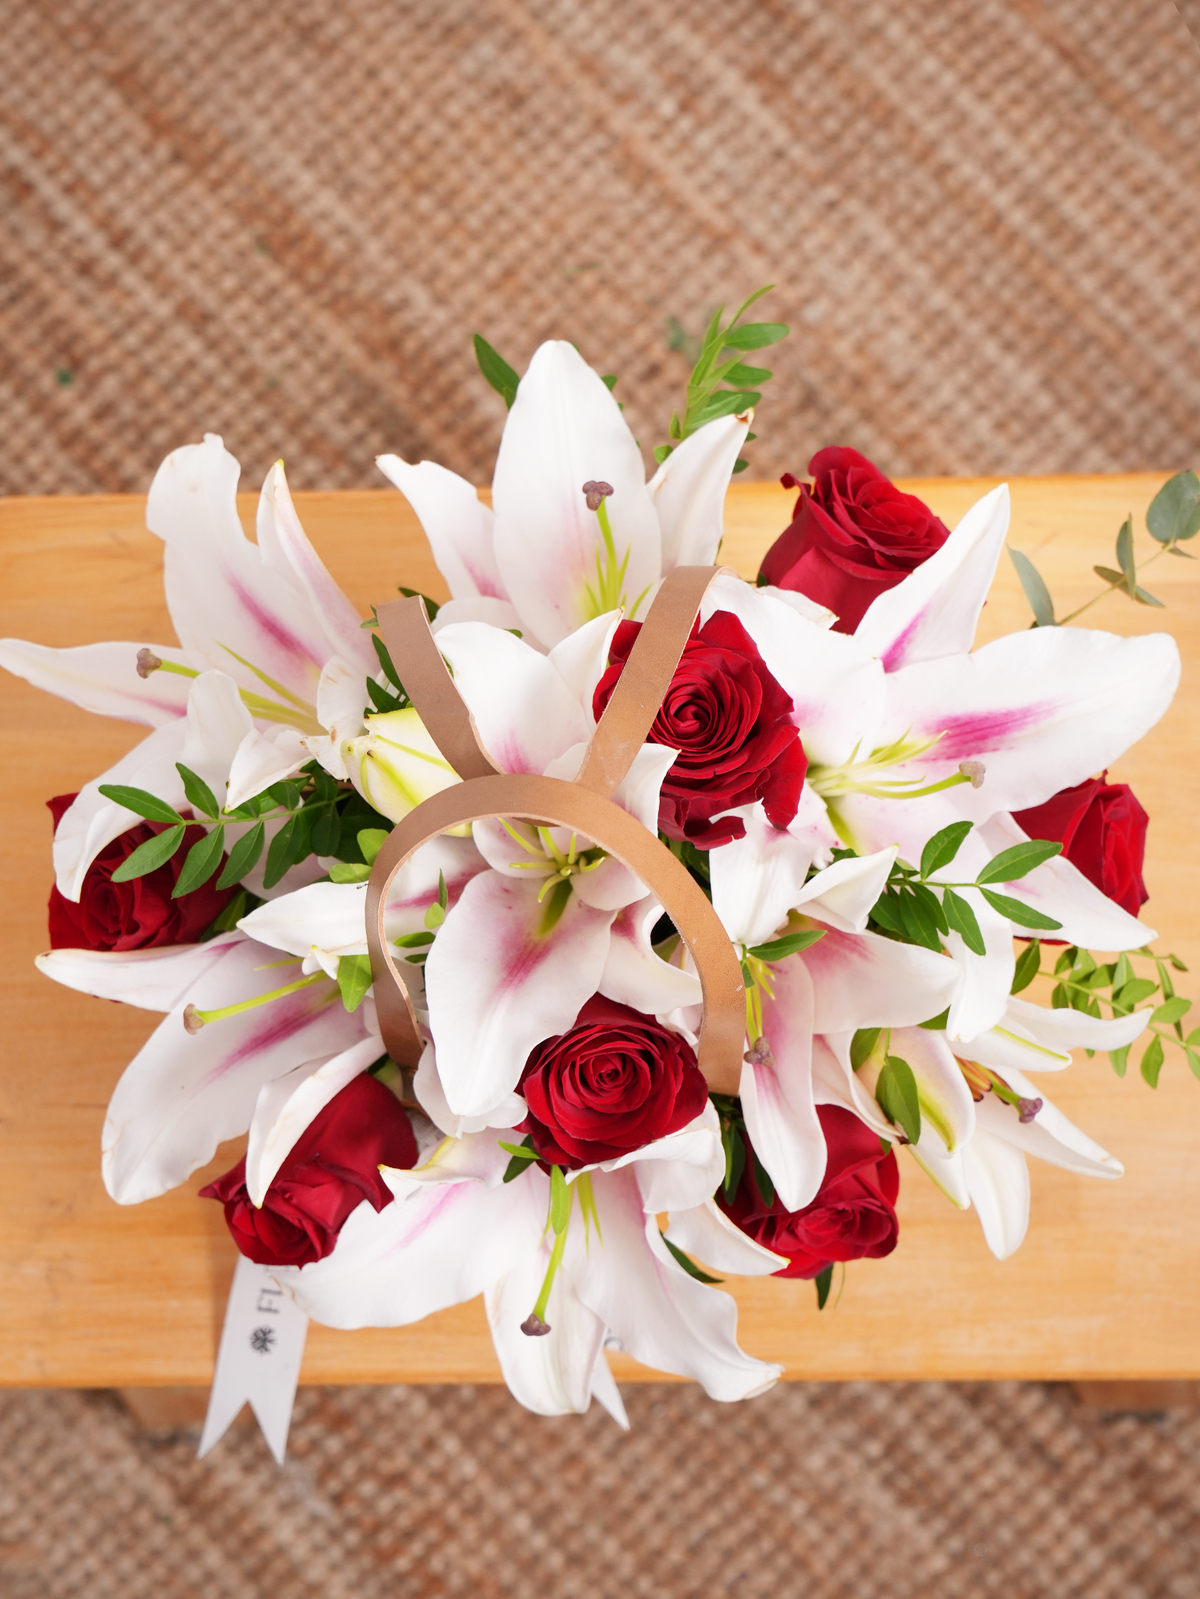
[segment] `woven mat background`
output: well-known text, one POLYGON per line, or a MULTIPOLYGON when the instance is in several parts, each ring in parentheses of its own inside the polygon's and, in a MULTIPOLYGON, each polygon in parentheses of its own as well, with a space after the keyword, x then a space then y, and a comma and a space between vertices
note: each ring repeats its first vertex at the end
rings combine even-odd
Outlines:
MULTIPOLYGON (((687 373, 686 345, 715 305, 775 280, 768 313, 795 327, 776 359, 750 475, 800 469, 821 443, 851 442, 894 472, 1032 472, 1175 468, 1200 458, 1200 96, 1200 0, 688 0, 667 9, 621 0, 203 0, 0 0, 0 493, 141 491, 164 453, 210 428, 224 433, 253 484, 280 453, 297 487, 373 486, 377 450, 435 458, 480 482, 489 478, 503 407, 476 375, 468 336, 480 330, 518 367, 545 336, 567 336, 610 372, 643 445, 660 440, 687 373)), ((236 1432, 199 1464, 193 1435, 146 1436, 112 1394, 0 1393, 0 1590, 7 1599, 331 1599, 407 1595, 708 1595, 1200 1599, 1200 1411, 1118 1417, 1082 1408, 1064 1387, 789 1385, 743 1408, 716 1407, 688 1387, 640 1386, 626 1394, 635 1430, 625 1438, 600 1413, 552 1424, 523 1414, 501 1389, 302 1390, 286 1469, 276 1472, 256 1432, 236 1432)))
POLYGON ((623 1436, 602 1413, 550 1423, 519 1411, 502 1390, 461 1388, 302 1390, 285 1469, 277 1471, 257 1433, 235 1433, 197 1465, 194 1433, 156 1440, 140 1435, 111 1396, 11 1394, 0 1397, 0 1589, 7 1599, 431 1599, 450 1594, 479 1599, 698 1599, 727 1594, 756 1599, 1191 1599, 1200 1591, 1200 1412, 1112 1417, 1078 1407, 1067 1390, 1038 1385, 789 1385, 741 1407, 713 1406, 694 1390, 657 1384, 627 1390, 633 1432, 623 1436))
MULTIPOLYGON (((687 0, 669 7, 601 0, 0 0, 5 66, 0 87, 0 491, 142 490, 165 452, 209 429, 223 433, 254 484, 281 453, 297 487, 381 486, 375 452, 434 458, 480 482, 489 478, 503 407, 475 373, 469 334, 480 330, 519 368, 545 336, 571 337, 604 371, 614 371, 642 444, 660 441, 689 366, 676 344, 699 331, 711 307, 775 280, 769 311, 796 330, 777 358, 750 470, 761 477, 801 467, 822 443, 853 443, 896 472, 998 473, 1178 468, 1200 454, 1200 115, 1196 47, 1171 0, 687 0)), ((1199 34, 1200 0, 1181 0, 1199 34)))

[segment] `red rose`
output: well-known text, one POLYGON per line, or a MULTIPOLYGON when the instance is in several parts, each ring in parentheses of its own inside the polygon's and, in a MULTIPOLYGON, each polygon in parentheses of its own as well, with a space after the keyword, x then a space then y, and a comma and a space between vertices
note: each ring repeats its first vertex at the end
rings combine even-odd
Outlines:
POLYGON ((836 1106, 823 1105, 816 1108, 827 1146, 826 1174, 815 1198, 799 1212, 788 1212, 776 1197, 768 1207, 757 1190, 749 1160, 732 1202, 719 1190, 717 1200, 734 1223, 751 1238, 790 1261, 774 1275, 813 1279, 835 1261, 883 1257, 894 1250, 899 1232, 894 1206, 900 1183, 895 1153, 883 1153, 880 1138, 851 1112, 836 1106))
MULTIPOLYGON (((142 844, 163 830, 162 824, 140 823, 122 834, 102 850, 87 871, 78 904, 65 898, 55 885, 51 890, 49 905, 49 933, 52 948, 68 947, 107 951, 123 951, 196 941, 237 891, 235 887, 217 890, 218 871, 203 886, 175 900, 171 897, 190 848, 205 835, 201 827, 188 828, 173 858, 144 877, 118 883, 112 881, 113 872, 142 844)), ((56 828, 76 795, 62 795, 48 801, 56 828)))
MULTIPOLYGON (((767 553, 761 565, 760 579, 777 587, 798 592, 836 612, 835 631, 852 634, 875 597, 893 587, 940 548, 950 531, 917 497, 900 492, 871 462, 853 449, 832 447, 819 451, 808 464, 813 486, 801 485, 792 522, 767 553)), ((784 487, 796 486, 798 480, 789 473, 782 478, 784 487)))
MULTIPOLYGON (((769 821, 784 830, 796 814, 808 764, 792 717, 793 702, 768 671, 752 639, 734 615, 718 611, 689 638, 647 740, 680 750, 661 787, 659 829, 669 837, 709 849, 746 835, 743 820, 719 813, 762 799, 769 821)), ((608 667, 594 691, 593 708, 597 720, 605 708, 642 625, 623 620, 616 630, 608 667)))
POLYGON ((530 1112, 518 1129, 529 1134, 540 1158, 546 1163, 574 1169, 623 1156, 685 1126, 704 1110, 708 1087, 687 1041, 645 1014, 597 995, 585 1004, 571 1029, 538 1045, 529 1056, 520 1084, 530 1112))
POLYGON ((415 1165, 419 1152, 408 1116, 394 1094, 374 1077, 364 1073, 350 1082, 314 1119, 288 1155, 270 1185, 260 1209, 251 1204, 245 1182, 245 1159, 199 1192, 223 1203, 227 1225, 240 1252, 258 1264, 303 1266, 331 1254, 347 1217, 365 1200, 379 1212, 395 1198, 377 1170, 381 1165, 407 1169, 415 1165))
POLYGON ((1104 775, 1059 792, 1041 805, 1014 813, 1014 820, 1031 838, 1062 842, 1063 855, 1093 884, 1134 917, 1149 897, 1142 876, 1148 815, 1127 784, 1108 784, 1104 775))

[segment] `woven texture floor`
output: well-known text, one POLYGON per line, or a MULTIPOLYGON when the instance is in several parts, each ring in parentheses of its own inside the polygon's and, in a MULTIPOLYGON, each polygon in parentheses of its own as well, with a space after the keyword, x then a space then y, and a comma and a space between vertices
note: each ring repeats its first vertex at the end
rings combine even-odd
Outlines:
MULTIPOLYGON (((616 371, 642 444, 660 441, 688 367, 680 350, 714 305, 775 280, 771 311, 796 330, 778 356, 751 473, 799 469, 821 443, 851 442, 896 472, 1028 472, 1171 468, 1190 463, 1200 446, 1200 101, 1195 44, 1171 0, 700 0, 650 8, 634 0, 204 0, 0 0, 5 67, 0 88, 0 491, 141 490, 166 451, 208 429, 223 432, 254 483, 280 453, 298 487, 377 485, 376 451, 433 457, 479 481, 489 476, 503 409, 474 373, 469 334, 480 330, 519 367, 543 337, 570 337, 606 371, 616 371)), ((1195 28, 1200 0, 1182 0, 1195 28)))
POLYGON ((713 1406, 692 1390, 656 1385, 626 1390, 634 1432, 624 1436, 600 1413, 552 1424, 522 1413, 498 1389, 361 1389, 301 1391, 287 1466, 278 1473, 257 1433, 232 1434, 205 1463, 194 1462, 195 1434, 155 1441, 140 1435, 110 1396, 11 1394, 0 1397, 0 1589, 7 1599, 425 1599, 448 1594, 483 1599, 697 1599, 726 1594, 778 1599, 1193 1599, 1200 1593, 1200 1411, 1118 1417, 1080 1409, 1066 1390, 1035 1385, 858 1385, 789 1386, 742 1407, 713 1406))
MULTIPOLYGON (((204 0, 0 0, 0 493, 141 490, 166 451, 213 428, 239 453, 251 484, 282 453, 297 487, 373 486, 377 450, 434 458, 480 481, 489 477, 503 408, 474 372, 469 335, 480 330, 519 367, 543 337, 569 337, 610 372, 644 446, 661 438, 687 372, 686 347, 714 305, 773 279, 770 314, 793 323, 762 412, 751 476, 801 468, 821 443, 851 442, 895 472, 1029 472, 1175 468, 1200 458, 1200 57, 1200 0, 687 0, 668 9, 621 0, 204 0)), ((685 1596, 1200 1599, 1200 1411, 1120 1418, 1082 1409, 1065 1388, 925 1385, 782 1388, 744 1408, 715 1407, 687 1387, 637 1387, 626 1394, 635 1431, 625 1438, 600 1414, 552 1424, 524 1415, 501 1389, 302 1390, 286 1470, 277 1473, 258 1434, 238 1431, 198 1464, 194 1436, 146 1437, 112 1395, 0 1394, 0 1592, 8 1599, 370 1599, 410 1595, 685 1596)))

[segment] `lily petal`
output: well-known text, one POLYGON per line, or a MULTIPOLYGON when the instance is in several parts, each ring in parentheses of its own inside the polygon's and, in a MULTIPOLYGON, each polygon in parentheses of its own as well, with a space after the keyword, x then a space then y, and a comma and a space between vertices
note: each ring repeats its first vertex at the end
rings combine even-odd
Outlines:
POLYGON ((434 1045, 426 1044, 413 1081, 413 1090, 420 1105, 437 1128, 449 1138, 461 1142, 488 1129, 512 1129, 527 1116, 528 1107, 524 1099, 515 1092, 506 1096, 494 1107, 479 1116, 460 1116, 450 1110, 437 1066, 434 1045))
POLYGON ((659 1017, 679 1007, 702 1004, 702 993, 698 974, 665 961, 652 948, 650 937, 662 911, 661 905, 650 895, 621 909, 611 924, 611 940, 598 991, 617 1002, 659 1017))
POLYGON ((1088 1048, 1096 1050, 1114 1050, 1131 1043, 1142 1033, 1152 1014, 1152 1007, 1122 1017, 1100 1019, 1070 1008, 1052 1009, 1036 1005, 1016 997, 1010 997, 1005 1025, 1018 1025, 1033 1039, 1047 1048, 1064 1051, 1076 1048, 1088 1048))
POLYGON ((814 1028, 819 1033, 849 1032, 862 1027, 915 1025, 941 1013, 960 979, 953 962, 921 947, 900 944, 871 933, 849 935, 830 928, 820 941, 803 952, 803 959, 813 983, 815 1001, 814 1028))
POLYGON ((494 1344, 507 1385, 520 1404, 540 1415, 583 1414, 589 1407, 592 1391, 592 1374, 603 1347, 605 1327, 603 1322, 579 1297, 567 1271, 556 1273, 545 1317, 551 1331, 540 1337, 529 1337, 519 1329, 536 1302, 549 1261, 549 1239, 538 1242, 534 1236, 526 1253, 492 1284, 485 1295, 485 1306, 494 1344))
POLYGON ((622 589, 631 604, 662 575, 659 521, 646 487, 640 451, 610 391, 570 344, 554 340, 537 349, 521 382, 504 428, 493 483, 496 558, 506 590, 528 627, 551 648, 596 613, 586 592, 597 585, 596 564, 602 541, 597 515, 587 509, 582 484, 604 480, 614 489, 606 504, 618 563, 629 553, 622 589))
POLYGON ((754 1276, 770 1274, 787 1265, 787 1260, 754 1241, 734 1225, 711 1198, 690 1209, 672 1212, 664 1236, 678 1248, 716 1270, 739 1275, 754 1276))
POLYGON ((539 884, 520 882, 489 871, 471 879, 439 932, 424 969, 432 1032, 438 1041, 438 1065, 449 1108, 458 1115, 479 1115, 489 1110, 515 1089, 528 1055, 538 1042, 569 1029, 585 1001, 597 991, 608 951, 613 914, 597 911, 570 895, 558 921, 547 931, 545 906, 538 903, 539 884))
POLYGON ((183 1002, 198 979, 222 958, 221 952, 228 944, 240 941, 238 932, 227 932, 203 943, 119 952, 61 948, 36 956, 35 965, 44 975, 76 991, 154 1011, 168 1012, 183 1002))
MULTIPOLYGON (((137 660, 141 644, 114 642, 55 649, 17 639, 0 639, 0 667, 88 711, 157 727, 164 726, 184 714, 190 680, 188 676, 156 670, 144 679, 138 675, 137 660)), ((182 651, 152 644, 148 648, 162 660, 186 667, 190 664, 182 651)))
MULTIPOLYGON (((254 730, 252 720, 239 695, 237 685, 231 676, 223 671, 211 670, 202 673, 192 682, 189 695, 182 763, 202 778, 220 801, 225 794, 234 761, 248 735, 254 730)), ((247 769, 253 765, 253 757, 247 757, 247 769)), ((151 791, 166 799, 159 789, 151 791)))
POLYGON ((1015 1108, 988 1093, 976 1108, 979 1125, 995 1137, 1049 1163, 1082 1175, 1115 1178, 1124 1173, 1123 1164, 1079 1129, 1051 1102, 1038 1094, 1036 1086, 1019 1071, 1007 1067, 1001 1074, 1015 1092, 1026 1098, 1042 1098, 1041 1107, 1030 1122, 1022 1123, 1015 1108))
POLYGON ((882 892, 899 850, 893 846, 870 855, 844 858, 819 871, 806 883, 795 906, 817 920, 845 933, 861 934, 865 932, 870 912, 882 892))
POLYGON ((724 1175, 725 1161, 719 1120, 710 1100, 696 1118, 685 1127, 631 1153, 600 1164, 598 1171, 609 1173, 635 1166, 642 1196, 643 1208, 650 1214, 691 1208, 710 1196, 724 1175))
POLYGON ((558 643, 549 653, 549 657, 569 691, 582 707, 590 727, 594 725, 592 706, 595 690, 608 665, 612 641, 623 614, 619 609, 601 615, 584 624, 558 643))
POLYGON ((970 1198, 982 1226, 986 1243, 997 1259, 1003 1260, 1012 1255, 1024 1239, 1029 1220, 1030 1186, 1027 1166, 1023 1154, 1011 1144, 979 1127, 971 1141, 961 1152, 962 1165, 970 1198))
POLYGON ((854 634, 892 672, 914 663, 970 652, 978 619, 990 588, 1009 524, 1010 500, 1007 485, 999 485, 971 507, 942 547, 894 587, 872 601, 854 634))
POLYGON ((436 563, 456 600, 483 596, 505 601, 509 598, 494 554, 493 511, 480 500, 474 485, 437 464, 426 461, 413 466, 392 453, 377 456, 377 465, 412 505, 425 532, 436 563))
POLYGON ((277 724, 264 733, 253 727, 245 735, 235 753, 229 771, 226 805, 233 810, 274 783, 295 775, 312 757, 300 733, 292 728, 277 724))
POLYGON ((796 954, 772 967, 774 995, 764 1000, 764 1034, 772 1059, 756 1063, 753 1050, 742 1068, 741 1101, 751 1145, 770 1176, 786 1208, 795 1211, 804 1208, 818 1192, 827 1164, 826 1144, 816 1112, 812 1076, 813 1019, 814 1015, 813 983, 802 957, 796 954))
POLYGON ((810 835, 796 836, 790 831, 781 831, 768 822, 760 804, 740 808, 733 813, 743 819, 746 835, 708 852, 713 907, 731 938, 750 946, 770 938, 786 919, 789 910, 799 904, 817 845, 810 835))
POLYGON ((725 498, 737 458, 750 424, 751 414, 740 417, 730 416, 711 421, 681 442, 659 466, 647 488, 657 511, 661 534, 663 575, 681 565, 708 565, 714 563, 724 534, 723 513, 725 498))

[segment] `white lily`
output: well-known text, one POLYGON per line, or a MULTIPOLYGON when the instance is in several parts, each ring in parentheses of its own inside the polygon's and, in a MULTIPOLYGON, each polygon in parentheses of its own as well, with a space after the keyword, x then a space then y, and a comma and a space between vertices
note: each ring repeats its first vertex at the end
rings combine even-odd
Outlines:
MULTIPOLYGON (((471 619, 519 629, 528 642, 552 648, 589 620, 621 606, 642 617, 661 577, 679 565, 713 563, 722 537, 724 498, 750 417, 725 417, 706 424, 677 447, 647 483, 639 449, 608 387, 569 343, 554 341, 539 346, 522 378, 503 433, 493 481, 492 509, 482 504, 471 484, 429 461, 414 466, 389 453, 377 462, 416 510, 453 597, 438 616, 436 627, 471 619), (598 511, 588 510, 583 486, 596 481, 610 488, 598 511)), ((827 622, 830 613, 798 596, 788 602, 827 622)))
POLYGON ((592 1171, 571 1184, 582 1213, 572 1213, 544 1305, 545 1336, 529 1336, 520 1330, 545 1287, 555 1238, 546 1231, 550 1181, 535 1165, 505 1185, 501 1180, 510 1159, 493 1131, 446 1142, 415 1171, 384 1171, 398 1201, 378 1213, 362 1205, 348 1219, 331 1256, 304 1268, 281 1268, 274 1274, 313 1318, 335 1327, 404 1325, 482 1292, 502 1370, 514 1397, 536 1413, 561 1414, 586 1411, 593 1396, 625 1427, 624 1409, 603 1354, 606 1341, 616 1341, 641 1363, 699 1381, 713 1399, 736 1400, 765 1390, 782 1372, 743 1353, 736 1343, 736 1305, 729 1296, 694 1279, 677 1263, 662 1240, 655 1216, 665 1193, 685 1202, 670 1228, 700 1253, 721 1257, 722 1268, 752 1274, 777 1270, 780 1259, 740 1235, 710 1206, 711 1152, 692 1168, 687 1159, 648 1160, 640 1155, 614 1170, 592 1171))
MULTIPOLYGON (((204 774, 218 797, 234 807, 324 752, 331 740, 320 714, 323 673, 333 672, 357 681, 358 713, 365 700, 364 678, 378 672, 378 663, 353 608, 331 579, 303 533, 279 462, 268 473, 259 503, 256 544, 244 538, 236 508, 238 464, 214 434, 170 454, 155 476, 147 504, 147 526, 164 541, 164 585, 179 647, 124 641, 57 650, 18 640, 0 640, 0 666, 89 710, 146 724, 156 731, 95 782, 87 784, 60 823, 54 852, 58 887, 68 898, 78 899, 87 869, 101 849, 138 820, 133 813, 99 795, 100 782, 143 786, 173 805, 185 803, 176 760, 204 774)), ((341 716, 335 729, 342 739, 362 730, 341 716)))

